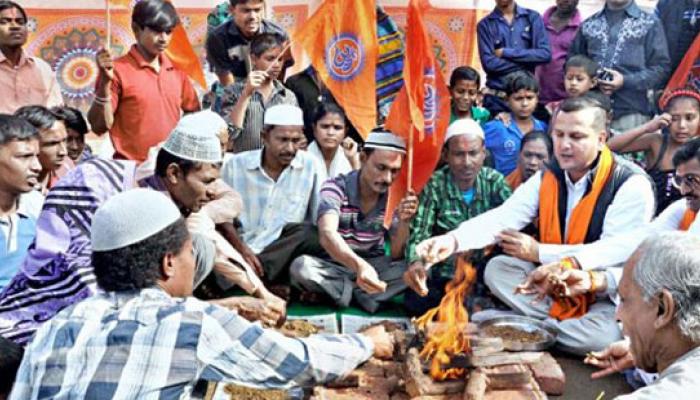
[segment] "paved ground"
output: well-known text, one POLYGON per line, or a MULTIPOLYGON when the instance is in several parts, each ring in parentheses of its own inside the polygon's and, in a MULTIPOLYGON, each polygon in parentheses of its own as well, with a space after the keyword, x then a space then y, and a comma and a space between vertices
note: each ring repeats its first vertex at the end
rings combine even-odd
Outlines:
POLYGON ((586 365, 578 358, 562 354, 554 354, 556 359, 560 364, 566 375, 566 387, 564 395, 560 396, 550 396, 551 399, 582 400, 596 400, 600 393, 604 391, 605 393, 602 399, 610 400, 621 394, 629 393, 631 389, 621 374, 617 374, 596 380, 591 380, 590 375, 596 368, 586 365))

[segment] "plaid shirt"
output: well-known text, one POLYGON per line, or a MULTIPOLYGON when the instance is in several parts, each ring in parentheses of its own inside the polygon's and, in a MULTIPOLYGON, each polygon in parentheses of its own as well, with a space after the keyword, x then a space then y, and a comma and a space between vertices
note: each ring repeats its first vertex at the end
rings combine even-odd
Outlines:
POLYGON ((482 167, 476 178, 474 199, 471 204, 466 204, 462 194, 454 181, 448 166, 444 166, 435 172, 420 194, 418 210, 411 223, 410 230, 410 236, 406 250, 406 258, 409 263, 419 260, 414 248, 422 241, 436 235, 441 235, 454 229, 462 222, 501 205, 512 193, 503 176, 495 170, 487 167, 482 167))
POLYGON ((232 311, 191 298, 174 298, 156 287, 137 292, 121 293, 102 293, 61 312, 39 329, 34 340, 26 350, 10 399, 27 399, 50 398, 55 399, 90 398, 99 399, 118 398, 127 399, 190 398, 195 384, 200 380, 228 382, 255 388, 283 388, 315 382, 325 382, 346 374, 371 356, 374 346, 362 335, 317 335, 304 339, 292 339, 247 321, 232 311))

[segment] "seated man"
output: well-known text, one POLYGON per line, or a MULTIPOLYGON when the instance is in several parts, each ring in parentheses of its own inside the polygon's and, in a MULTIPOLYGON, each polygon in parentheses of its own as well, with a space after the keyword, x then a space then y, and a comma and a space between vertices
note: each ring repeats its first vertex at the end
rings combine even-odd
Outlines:
POLYGON ((264 125, 261 136, 263 143, 262 149, 235 154, 222 166, 222 178, 234 190, 245 195, 245 206, 240 216, 240 239, 235 247, 250 264, 256 267, 257 272, 269 281, 285 281, 288 265, 296 256, 320 251, 315 228, 302 222, 313 222, 318 208, 318 193, 325 175, 324 167, 311 155, 304 151, 298 151, 298 143, 304 138, 302 110, 292 105, 276 105, 265 110, 264 125))
MULTIPOLYGON (((531 298, 513 292, 535 267, 535 263, 547 263, 558 260, 561 254, 585 243, 590 243, 622 234, 648 222, 654 212, 654 195, 651 182, 641 169, 617 157, 605 146, 606 132, 606 117, 604 109, 590 95, 564 100, 554 123, 553 132, 555 160, 544 172, 539 172, 519 187, 503 205, 461 224, 455 231, 422 242, 415 251, 429 263, 439 262, 455 252, 481 248, 494 243, 499 244, 507 255, 495 257, 488 264, 485 271, 485 282, 495 295, 518 313, 544 320, 558 332, 558 344, 566 351, 576 354, 582 354, 603 348, 620 337, 620 332, 614 317, 615 306, 610 299, 603 296, 583 295, 573 300, 547 297, 545 301, 534 303, 531 298), (533 238, 518 231, 532 222, 538 217, 539 243, 533 238)), ((615 296, 613 288, 609 288, 606 295, 615 296)))
POLYGON ((250 73, 247 80, 240 80, 224 89, 220 113, 230 124, 233 128, 229 141, 229 149, 235 153, 262 148, 261 132, 263 128, 263 116, 266 108, 278 104, 297 105, 297 100, 293 92, 286 88, 278 79, 282 72, 283 61, 280 59, 285 39, 281 35, 270 33, 264 33, 257 35, 250 43, 250 59, 253 69, 250 73))
POLYGON ((41 193, 45 195, 51 187, 52 187, 75 166, 67 155, 67 135, 66 125, 62 114, 50 110, 42 106, 26 106, 16 110, 15 115, 27 121, 39 130, 40 140, 40 153, 39 158, 42 168, 39 177, 37 188, 41 193))
POLYGON ((526 181, 537 172, 543 170, 552 157, 553 147, 551 136, 543 131, 533 131, 524 136, 522 141, 517 163, 517 168, 506 177, 506 181, 513 190, 517 189, 522 183, 526 181))
MULTIPOLYGON (((221 188, 222 182, 218 180, 221 157, 220 144, 216 133, 226 123, 211 111, 187 115, 180 121, 159 153, 154 176, 138 181, 135 177, 136 162, 132 161, 107 160, 96 158, 81 163, 49 191, 42 213, 38 221, 36 238, 18 272, 0 295, 0 335, 21 344, 29 342, 35 330, 61 310, 95 294, 95 277, 90 259, 92 244, 90 239, 91 223, 96 208, 117 193, 141 186, 166 193, 188 219, 188 225, 192 231, 203 234, 194 236, 199 273, 195 280, 200 283, 212 268, 250 293, 264 299, 261 309, 269 314, 272 307, 281 315, 284 310, 283 303, 268 293, 252 271, 242 270, 231 264, 230 252, 223 253, 218 241, 213 241, 210 234, 221 210, 230 213, 230 201, 221 188)), ((243 301, 251 302, 250 298, 221 300, 222 304, 235 308, 243 301)), ((265 321, 278 320, 270 314, 265 321)))
POLYGON ((406 286, 402 279, 406 263, 401 259, 409 233, 409 225, 418 205, 418 198, 410 191, 400 202, 391 227, 391 257, 385 256, 384 241, 386 230, 383 225, 389 188, 401 169, 406 151, 404 140, 388 132, 373 132, 368 136, 361 155, 362 169, 328 180, 321 189, 321 200, 318 209, 318 227, 320 244, 330 257, 321 258, 305 255, 294 260, 290 269, 291 281, 294 286, 309 292, 326 294, 340 306, 347 307, 354 298, 365 311, 376 312, 381 301, 386 301, 404 290, 406 286))
POLYGON ((100 293, 61 312, 39 330, 35 341, 27 348, 10 399, 83 398, 87 399, 200 398, 204 393, 193 393, 199 380, 233 383, 255 388, 288 388, 292 386, 330 381, 347 374, 371 356, 390 357, 393 351, 391 338, 382 327, 369 328, 364 334, 342 335, 315 335, 305 339, 293 339, 245 320, 235 313, 192 297, 193 279, 196 273, 192 241, 180 212, 173 202, 161 194, 146 189, 134 189, 117 195, 105 202, 95 213, 91 235, 93 247, 92 262, 100 293))
POLYGON ((428 273, 415 251, 416 245, 432 236, 445 233, 457 227, 460 223, 501 205, 512 193, 503 176, 493 169, 483 166, 485 155, 483 131, 478 123, 471 119, 459 119, 452 123, 447 130, 442 155, 446 165, 435 172, 421 193, 417 213, 411 224, 411 233, 406 250, 406 257, 409 267, 404 277, 406 283, 413 291, 405 292, 405 307, 410 315, 421 315, 429 309, 438 305, 444 294, 445 284, 452 278, 454 271, 452 262, 434 266, 428 273))
POLYGON ((618 352, 606 354, 605 358, 598 358, 603 354, 595 354, 586 360, 608 371, 618 370, 635 366, 645 371, 659 373, 659 378, 649 385, 630 394, 616 397, 620 400, 695 399, 700 388, 700 323, 700 240, 698 236, 682 232, 665 232, 646 239, 624 266, 619 292, 621 301, 615 316, 622 322, 623 332, 630 340, 618 347, 618 352))
POLYGON ((39 150, 39 133, 31 124, 19 118, 8 115, 0 114, 0 172, 0 224, 0 290, 9 283, 24 259, 28 248, 34 238, 36 227, 36 215, 31 216, 23 208, 27 202, 26 194, 33 192, 36 184, 41 167, 38 160, 39 150))

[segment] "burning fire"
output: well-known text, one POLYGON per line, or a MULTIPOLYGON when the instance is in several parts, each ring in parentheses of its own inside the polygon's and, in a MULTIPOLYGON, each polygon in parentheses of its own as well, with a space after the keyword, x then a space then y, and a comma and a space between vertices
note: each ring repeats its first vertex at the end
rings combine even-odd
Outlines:
POLYGON ((462 377, 465 373, 465 368, 447 368, 453 356, 470 352, 469 336, 466 332, 468 321, 468 313, 464 305, 464 300, 476 278, 476 270, 467 259, 467 255, 463 255, 457 258, 454 278, 446 286, 446 292, 439 306, 430 310, 415 321, 419 330, 427 333, 428 325, 433 321, 440 324, 439 329, 432 330, 426 339, 426 343, 420 353, 421 357, 426 360, 431 360, 430 375, 434 380, 440 381, 462 377), (438 320, 434 321, 436 315, 438 320))

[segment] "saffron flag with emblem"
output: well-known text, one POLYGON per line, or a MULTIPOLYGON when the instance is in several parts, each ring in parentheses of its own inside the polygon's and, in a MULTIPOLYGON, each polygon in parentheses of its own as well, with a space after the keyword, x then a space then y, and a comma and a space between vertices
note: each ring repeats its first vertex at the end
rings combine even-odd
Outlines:
POLYGON ((319 77, 345 112, 354 127, 355 127, 364 139, 377 124, 376 95, 376 80, 375 75, 378 55, 377 32, 377 20, 374 0, 325 0, 317 10, 292 36, 292 41, 301 45, 308 55, 319 77))
POLYGON ((408 145, 408 158, 397 179, 391 186, 385 216, 385 225, 389 227, 395 208, 410 188, 418 194, 430 178, 439 160, 445 132, 450 121, 450 99, 448 89, 432 49, 432 43, 423 18, 429 6, 428 0, 410 0, 408 8, 406 36, 406 48, 403 75, 404 85, 393 104, 385 124, 386 129, 405 138, 408 145))
MULTIPOLYGON (((198 83, 203 89, 207 88, 206 80, 203 71, 200 60, 195 52, 182 23, 179 23, 173 30, 170 44, 165 52, 172 62, 175 67, 184 72, 194 81, 198 83)), ((109 6, 119 8, 128 8, 132 0, 106 0, 109 6)), ((110 7, 107 7, 107 13, 110 13, 110 7)), ((108 26, 108 31, 112 28, 108 26)))
POLYGON ((690 80, 700 79, 700 34, 698 34, 691 46, 688 50, 673 74, 670 79, 666 87, 666 91, 672 90, 686 86, 690 80))

